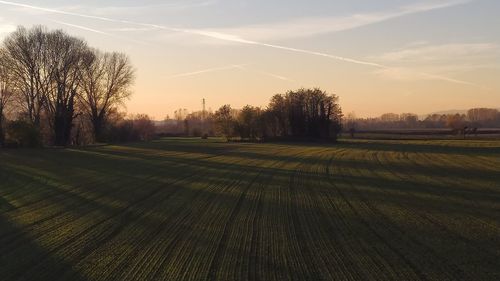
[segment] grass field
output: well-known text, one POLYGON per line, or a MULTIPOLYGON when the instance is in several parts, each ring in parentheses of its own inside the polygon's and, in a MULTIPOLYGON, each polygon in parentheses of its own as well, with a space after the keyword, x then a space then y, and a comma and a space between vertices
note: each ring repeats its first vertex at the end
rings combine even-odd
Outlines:
POLYGON ((338 145, 262 144, 227 143, 194 139, 165 139, 156 142, 123 146, 106 146, 83 149, 0 150, 0 280, 332 280, 500 280, 500 140, 382 141, 355 140, 342 142, 338 145))

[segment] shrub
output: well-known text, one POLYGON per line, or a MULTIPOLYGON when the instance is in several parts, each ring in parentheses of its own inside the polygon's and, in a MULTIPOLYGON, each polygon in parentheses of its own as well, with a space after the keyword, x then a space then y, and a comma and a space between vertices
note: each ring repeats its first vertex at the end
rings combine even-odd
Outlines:
POLYGON ((107 140, 111 142, 124 142, 143 141, 147 141, 152 140, 155 136, 155 126, 153 122, 147 115, 142 114, 134 116, 130 119, 121 120, 114 124, 110 124, 107 134, 107 140))
POLYGON ((23 120, 18 120, 16 121, 12 121, 7 124, 6 131, 6 142, 8 146, 13 147, 37 147, 41 146, 41 139, 39 130, 35 126, 30 123, 23 120))

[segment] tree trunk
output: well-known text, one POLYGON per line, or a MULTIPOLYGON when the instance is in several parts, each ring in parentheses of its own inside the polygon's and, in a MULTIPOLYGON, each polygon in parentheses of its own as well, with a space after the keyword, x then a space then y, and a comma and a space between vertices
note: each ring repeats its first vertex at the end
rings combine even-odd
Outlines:
POLYGON ((57 146, 66 146, 70 144, 71 138, 71 133, 73 125, 74 111, 74 98, 73 96, 68 99, 67 105, 63 102, 59 102, 56 106, 56 110, 54 118, 54 126, 55 140, 54 144, 57 146))
POLYGON ((55 142, 55 146, 66 146, 70 144, 71 138, 71 133, 73 125, 73 113, 69 110, 65 110, 56 114, 54 122, 55 142))
POLYGON ((103 133, 103 129, 104 125, 103 118, 100 117, 100 116, 96 116, 91 119, 93 119, 92 121, 94 136, 95 141, 98 142, 105 142, 105 139, 103 133))
POLYGON ((57 107, 54 118, 54 133, 55 137, 54 144, 57 146, 65 146, 67 145, 67 141, 65 137, 65 132, 66 122, 63 110, 64 110, 62 105, 58 104, 57 107))
POLYGON ((3 113, 3 107, 2 109, 0 105, 0 147, 3 147, 4 145, 5 140, 5 136, 3 128, 3 120, 4 122, 3 113))

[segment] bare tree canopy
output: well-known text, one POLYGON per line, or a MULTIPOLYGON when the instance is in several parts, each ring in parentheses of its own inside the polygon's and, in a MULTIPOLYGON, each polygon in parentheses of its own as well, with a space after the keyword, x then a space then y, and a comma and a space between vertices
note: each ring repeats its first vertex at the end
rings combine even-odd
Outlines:
POLYGON ((47 40, 46 58, 49 67, 48 70, 51 74, 52 81, 51 86, 47 92, 46 100, 47 110, 53 121, 52 125, 54 132, 54 144, 63 146, 69 144, 73 122, 75 115, 75 99, 79 93, 82 80, 81 70, 85 64, 89 63, 87 54, 88 50, 87 44, 83 40, 72 37, 61 31, 56 31, 46 34, 47 40))
POLYGON ((224 105, 221 107, 215 112, 214 117, 217 132, 228 139, 233 135, 234 123, 234 118, 232 113, 233 111, 230 105, 224 105))
POLYGON ((30 120, 35 126, 39 126, 41 113, 45 102, 47 91, 51 86, 51 73, 49 69, 50 66, 46 59, 47 37, 46 39, 47 32, 43 27, 39 26, 28 29, 20 27, 4 40, 5 56, 5 62, 12 77, 12 82, 15 88, 20 94, 19 98, 20 104, 24 107, 25 113, 30 120))
MULTIPOLYGON (((79 118, 78 124, 82 124, 80 115, 85 115, 91 125, 94 139, 99 139, 110 114, 131 94, 130 89, 134 79, 134 70, 127 56, 119 53, 104 53, 98 50, 89 48, 84 40, 71 36, 61 30, 49 31, 39 25, 30 29, 20 27, 4 40, 2 48, 2 80, 8 82, 9 88, 7 93, 6 86, 2 83, 4 89, 1 98, 2 104, 7 103, 7 94, 13 92, 20 106, 19 115, 26 120, 38 131, 50 131, 47 137, 53 145, 66 146, 72 142, 72 130, 75 124, 75 118, 79 118)), ((80 140, 80 130, 85 125, 78 125, 78 137, 80 140)))
POLYGON ((103 53, 97 50, 92 50, 92 56, 93 62, 86 65, 83 69, 83 82, 82 87, 83 93, 80 97, 82 108, 92 122, 95 140, 99 141, 103 140, 102 132, 107 120, 110 111, 124 100, 129 97, 131 93, 129 89, 134 80, 134 70, 128 58, 125 54, 115 53, 103 53))
POLYGON ((0 147, 4 145, 5 136, 4 125, 5 120, 4 119, 5 110, 8 104, 11 102, 13 94, 12 89, 10 72, 8 71, 6 57, 6 53, 4 48, 0 48, 0 147))

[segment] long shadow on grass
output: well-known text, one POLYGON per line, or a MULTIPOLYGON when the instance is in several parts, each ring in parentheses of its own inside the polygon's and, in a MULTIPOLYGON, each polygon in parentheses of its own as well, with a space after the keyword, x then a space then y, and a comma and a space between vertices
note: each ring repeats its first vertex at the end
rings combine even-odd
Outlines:
MULTIPOLYGON (((460 144, 461 141, 451 142, 454 145, 435 144, 431 141, 427 142, 423 141, 417 143, 409 141, 354 141, 345 140, 340 143, 341 146, 358 149, 363 149, 371 151, 403 152, 430 153, 437 153, 463 155, 478 155, 485 156, 500 155, 500 141, 498 146, 471 146, 460 144)), ((463 144, 467 144, 465 140, 463 144)))
MULTIPOLYGON (((406 202, 410 205, 415 204, 422 204, 425 199, 426 210, 432 212, 452 211, 456 213, 473 214, 480 212, 482 216, 490 216, 495 207, 489 207, 500 199, 498 194, 469 189, 459 189, 455 187, 447 188, 440 186, 408 180, 401 180, 364 176, 349 176, 334 178, 339 183, 352 184, 362 188, 371 199, 386 202, 390 201, 399 202, 406 202), (471 202, 480 203, 484 206, 479 207, 471 202), (462 202, 450 202, 449 199, 462 202), (373 185, 376 181, 377 185, 373 185)), ((149 188, 134 196, 125 193, 121 199, 123 208, 116 208, 81 196, 53 186, 62 197, 47 199, 67 212, 74 212, 80 210, 99 210, 106 215, 117 214, 126 206, 134 205, 137 200, 147 195, 149 188)), ((189 185, 200 185, 208 181, 214 185, 223 187, 227 185, 231 179, 227 177, 234 171, 221 169, 214 169, 212 173, 196 181, 191 181, 189 185)), ((222 193, 216 190, 212 191, 193 189, 189 186, 179 184, 157 191, 170 192, 177 190, 191 190, 192 192, 213 193, 221 198, 221 202, 230 202, 235 199, 233 195, 222 193)), ((272 168, 261 168, 264 172, 273 174, 277 176, 286 176, 291 171, 272 168)), ((103 190, 95 189, 96 196, 106 196, 110 199, 116 199, 112 194, 108 194, 103 190)), ((152 179, 148 184, 159 187, 166 183, 152 179)), ((302 173, 302 176, 325 178, 321 175, 302 173)), ((243 180, 241 185, 249 184, 249 180, 243 180)), ((128 212, 135 213, 134 208, 128 212)), ((241 167, 249 171, 248 167, 241 167)), ((152 225, 158 222, 151 221, 152 225)))
MULTIPOLYGON (((190 152, 199 152, 208 153, 212 150, 227 150, 239 154, 239 153, 252 156, 252 152, 245 152, 237 151, 249 145, 262 146, 286 146, 302 148, 309 148, 313 147, 322 148, 330 148, 347 146, 351 148, 384 151, 411 152, 429 152, 457 154, 489 155, 496 154, 500 154, 500 142, 494 142, 498 145, 488 146, 472 146, 468 140, 432 141, 427 141, 423 140, 419 141, 391 140, 384 141, 376 140, 341 140, 337 143, 321 142, 288 142, 250 143, 208 143, 198 142, 186 143, 181 141, 169 140, 160 140, 153 144, 137 144, 136 147, 147 148, 153 148, 161 150, 174 150, 190 152)), ((480 144, 483 142, 486 144, 493 142, 488 140, 484 141, 476 141, 474 142, 480 144)), ((267 155, 258 153, 256 156, 265 156, 267 155)))
MULTIPOLYGON (((175 165, 181 163, 195 167, 199 167, 223 170, 224 172, 232 171, 236 172, 244 170, 257 172, 262 168, 258 165, 232 164, 229 167, 226 163, 218 162, 211 158, 187 159, 181 157, 169 156, 165 158, 155 157, 122 151, 105 150, 100 152, 110 155, 110 157, 114 155, 131 157, 132 163, 140 162, 143 167, 148 167, 151 171, 160 169, 168 168, 169 164, 175 165), (159 164, 162 167, 158 168, 159 164)), ((430 164, 426 166, 418 165, 411 163, 405 163, 391 162, 384 164, 396 171, 405 174, 415 174, 419 175, 444 177, 463 178, 469 180, 491 180, 495 181, 500 177, 498 172, 489 170, 484 170, 479 168, 453 167, 430 164)), ((264 161, 268 160, 277 161, 285 161, 289 163, 303 163, 319 165, 327 165, 330 159, 318 159, 318 157, 313 156, 295 157, 287 155, 267 155, 264 153, 242 152, 231 152, 223 156, 231 156, 251 160, 258 159, 264 161)), ((363 161, 344 159, 335 159, 334 164, 341 167, 366 169, 372 171, 382 171, 388 168, 373 161, 363 161)), ((271 168, 265 168, 279 174, 283 172, 279 169, 271 168)), ((331 151, 333 157, 335 152, 331 151)))
MULTIPOLYGON (((288 155, 271 155, 272 150, 285 146, 288 146, 293 149, 309 148, 326 149, 330 148, 342 149, 346 148, 351 149, 373 151, 399 152, 414 153, 418 152, 427 153, 442 153, 456 155, 493 156, 498 154, 500 158, 500 147, 478 147, 452 146, 429 144, 424 142, 416 144, 396 142, 392 143, 382 142, 360 142, 344 141, 338 144, 309 144, 297 143, 249 144, 245 145, 237 144, 227 144, 227 150, 225 155, 230 156, 250 159, 271 160, 280 160, 290 162, 313 164, 326 164, 328 160, 318 158, 313 156, 291 157, 288 155), (247 146, 254 151, 248 151, 247 146), (258 149, 263 148, 262 153, 258 149)), ((445 167, 437 165, 419 166, 411 164, 397 163, 390 163, 395 167, 410 173, 443 173, 449 175, 450 172, 457 176, 466 175, 484 178, 484 173, 489 172, 480 169, 452 167, 445 167)), ((153 155, 153 151, 172 151, 195 152, 211 155, 217 155, 218 149, 201 144, 198 146, 172 142, 161 146, 161 143, 157 143, 153 148, 143 144, 141 148, 153 155)), ((152 158, 149 154, 148 156, 140 155, 138 151, 130 152, 107 149, 102 152, 110 155, 125 156, 131 156, 149 160, 159 160, 162 158, 152 158)), ((176 159, 173 155, 173 161, 182 161, 185 159, 176 159)), ((366 162, 366 166, 375 166, 366 162)))
MULTIPOLYGON (((431 202, 424 202, 424 198, 419 200, 412 196, 411 192, 420 193, 431 192, 435 188, 443 188, 441 187, 426 186, 421 190, 424 186, 419 183, 412 184, 410 190, 408 190, 407 182, 395 180, 386 180, 378 178, 372 178, 364 176, 355 177, 351 177, 337 178, 336 181, 357 185, 361 187, 367 198, 377 205, 395 204, 400 207, 407 204, 407 208, 412 209, 425 207, 426 212, 432 213, 437 212, 449 212, 453 213, 460 212, 471 212, 478 211, 478 209, 472 209, 471 206, 459 206, 454 203, 451 207, 446 205, 446 197, 433 203, 431 202), (401 190, 410 191, 410 194, 400 194, 401 190), (377 185, 372 184, 376 181, 377 185)), ((237 200, 238 193, 226 193, 201 189, 193 189, 188 186, 179 185, 170 187, 176 189, 183 190, 184 198, 188 198, 193 197, 195 193, 201 193, 199 200, 207 200, 213 204, 217 204, 217 208, 231 210, 237 200)), ((168 227, 169 221, 163 222, 156 220, 154 215, 150 215, 146 216, 134 209, 129 209, 130 215, 120 215, 120 219, 116 218, 111 225, 116 226, 119 230, 123 229, 122 224, 138 223, 142 227, 146 229, 152 229, 160 223, 165 223, 168 227)), ((228 182, 220 179, 228 176, 233 172, 244 169, 247 170, 256 168, 246 165, 238 165, 224 168, 219 166, 214 167, 212 175, 204 180, 209 180, 217 185, 223 186, 228 182)), ((110 206, 88 202, 90 207, 100 210, 105 213, 119 213, 123 210, 113 208, 110 206)), ((266 172, 279 175, 290 175, 288 170, 284 170, 272 168, 259 168, 266 172)), ((298 205, 294 205, 298 213, 307 214, 311 214, 310 209, 305 209, 298 205)), ((284 273, 294 269, 285 268, 283 264, 272 264, 280 271, 284 273)), ((75 202, 89 200, 70 194, 63 195, 73 197, 75 202)), ((301 173, 302 176, 311 177, 325 177, 321 175, 305 173, 301 173)), ((74 202, 65 207, 68 212, 74 211, 74 202)), ((49 268, 53 268, 51 256, 43 263, 47 263, 49 268)), ((195 233, 203 233, 202 229, 191 229, 187 226, 188 231, 194 231, 195 233)), ((418 234, 432 235, 432 229, 427 232, 419 232, 418 234)), ((158 209, 159 215, 162 216, 165 209, 158 209)), ((267 202, 267 204, 278 204, 277 208, 282 205, 276 202, 267 202)), ((145 203, 143 207, 151 208, 155 207, 145 203)), ((248 184, 250 180, 243 180, 242 185, 248 184)), ((342 165, 355 165, 356 161, 352 163, 345 163, 342 165)), ((354 203, 358 199, 347 197, 354 203)), ((487 214, 488 209, 479 215, 483 216, 487 214)), ((24 237, 19 240, 15 243, 23 243, 24 237)), ((213 163, 206 163, 206 164, 213 168, 213 163)), ((23 247, 23 252, 19 253, 21 256, 27 248, 23 247)), ((56 269, 56 272, 70 269, 56 269)), ((464 196, 458 196, 462 199, 468 195, 464 193, 464 196)), ((407 226, 407 231, 411 231, 411 226, 407 226)), ((162 203, 168 205, 169 201, 167 200, 162 203)), ((16 233, 20 230, 15 229, 11 231, 16 233)), ((286 185, 286 180, 280 184, 286 185)), ((454 243, 457 241, 451 240, 450 243, 454 243)), ((442 191, 437 194, 442 196, 442 191)), ((477 239, 482 239, 479 234, 477 239)), ((311 188, 303 186, 299 188, 311 188)), ((355 217, 346 219, 357 219, 355 217)), ((149 162, 145 158, 144 162, 149 162)), ((67 204, 65 203, 59 202, 59 204, 67 204)))
MULTIPOLYGON (((374 205, 395 205, 400 208, 421 209, 429 213, 471 214, 486 217, 494 210, 486 207, 477 208, 472 205, 462 205, 455 202, 451 203, 447 200, 447 195, 459 199, 485 201, 491 206, 498 197, 493 191, 472 191, 468 189, 452 187, 443 191, 443 186, 437 186, 426 183, 407 180, 385 179, 373 176, 364 176, 360 175, 333 178, 340 183, 356 185, 374 205), (420 199, 413 196, 421 195, 420 199), (435 199, 425 199, 431 196, 435 199)), ((132 153, 128 153, 132 158, 130 163, 140 166, 142 170, 153 173, 168 167, 172 163, 184 161, 191 164, 187 168, 203 167, 212 169, 209 176, 190 183, 190 184, 202 183, 207 180, 222 188, 228 184, 228 180, 239 172, 244 171, 252 173, 262 171, 279 176, 290 176, 290 170, 271 168, 262 168, 257 166, 241 164, 226 165, 205 159, 188 160, 175 157, 169 157, 166 163, 164 159, 132 153)), ((229 210, 233 208, 238 199, 238 193, 228 193, 218 189, 210 191, 203 189, 194 189, 190 186, 180 185, 174 185, 167 188, 171 190, 181 190, 184 200, 194 197, 194 194, 200 194, 198 200, 207 200, 217 205, 217 208, 229 210)), ((150 215, 146 215, 134 208, 128 210, 129 214, 121 215, 112 221, 111 225, 116 226, 119 230, 124 229, 118 225, 136 223, 147 229, 151 229, 163 222, 157 220, 156 211, 161 217, 167 209, 158 208, 150 215)), ((58 202, 54 200, 53 204, 62 204, 67 212, 75 211, 74 205, 80 202, 105 214, 119 213, 123 210, 87 199, 77 195, 60 190, 52 186, 65 197, 73 198, 68 202, 58 202)), ((380 164, 347 160, 333 163, 348 169, 353 168, 380 169, 380 164)), ((325 161, 320 161, 315 157, 306 160, 297 157, 293 160, 299 163, 311 163, 323 165, 325 161)), ((263 154, 246 152, 238 156, 250 160, 263 154)), ((114 165, 120 161, 115 159, 106 163, 111 166, 105 171, 120 170, 114 165)), ((323 179, 324 175, 318 175, 313 173, 301 172, 301 176, 323 179)), ((310 210, 304 208, 298 205, 294 205, 298 213, 311 214, 310 210)), ((149 199, 141 204, 141 208, 157 208, 156 202, 151 207, 149 199)), ((129 198, 128 204, 132 204, 137 198, 130 194, 124 194, 123 199, 129 198)), ((166 183, 152 178, 150 184, 157 186, 166 183)), ((401 171, 410 172, 414 169, 405 169, 414 165, 404 165, 400 166, 401 171)), ((360 199, 347 196, 348 200, 355 202, 360 199)), ((242 185, 249 184, 250 179, 242 180, 242 185)), ((431 170, 419 170, 420 173, 427 174, 431 170)), ((266 202, 270 204, 277 204, 277 208, 281 206, 279 202, 266 202)), ((52 256, 46 261, 51 268, 52 256)), ((92 191, 100 195, 103 191, 96 189, 92 191)), ((459 169, 453 172, 464 174, 464 171, 459 169)), ((309 186, 300 186, 301 189, 314 188, 309 186)), ((165 200, 162 204, 169 205, 171 201, 165 200)), ((172 217, 164 223, 168 226, 169 221, 176 218, 172 217)), ((11 229, 12 233, 18 233, 19 229, 11 229)), ((432 235, 432 230, 431 231, 419 234, 432 235)), ((281 159, 270 155, 268 159, 281 159)), ((407 231, 411 233, 411 226, 407 226, 407 231)), ((202 233, 200 229, 193 229, 197 233, 202 233)), ((278 184, 287 185, 286 180, 278 184)), ((90 165, 92 161, 87 161, 85 165, 90 165)), ((479 233, 477 239, 483 239, 479 233)), ((25 241, 22 235, 20 242, 25 241)), ((458 242, 451 239, 450 243, 458 242)), ((343 190, 350 193, 349 189, 343 190)), ((492 219, 498 218, 493 215, 492 219)), ((7 225, 8 230, 12 228, 7 225)), ((348 219, 357 219, 353 217, 348 219)), ((59 176, 63 177, 64 173, 59 176)))
MULTIPOLYGON (((222 179, 233 173, 237 173, 241 171, 253 172, 257 173, 263 169, 267 172, 278 175, 285 175, 290 171, 274 168, 262 168, 258 166, 239 164, 234 164, 228 165, 223 163, 215 162, 211 159, 186 159, 174 157, 170 157, 166 160, 161 158, 155 159, 148 156, 133 154, 133 160, 120 160, 120 162, 129 162, 136 166, 141 166, 141 170, 145 175, 135 174, 132 170, 129 176, 132 180, 142 180, 149 173, 155 173, 169 167, 172 163, 181 163, 186 164, 185 169, 195 171, 201 168, 212 170, 208 176, 214 181, 219 181, 223 184, 222 179)), ((471 188, 465 188, 456 186, 452 187, 448 187, 441 185, 432 185, 428 183, 415 182, 411 180, 391 180, 375 177, 369 177, 364 176, 353 179, 353 181, 378 181, 382 186, 401 188, 414 191, 423 192, 422 187, 431 194, 439 196, 443 194, 454 196, 458 198, 467 198, 497 200, 499 193, 491 190, 475 190, 471 188)), ((476 179, 480 180, 489 179, 498 180, 498 174, 492 171, 452 168, 437 169, 434 167, 425 167, 412 164, 392 163, 388 163, 389 167, 399 172, 410 174, 416 174, 428 176, 441 176, 446 177, 452 175, 456 178, 476 179)), ((334 159, 334 165, 349 169, 353 168, 374 171, 383 170, 387 168, 373 162, 338 159, 334 159)), ((106 173, 118 176, 123 175, 123 171, 115 170, 116 174, 112 172, 114 169, 107 169, 106 173)), ((319 161, 316 157, 310 157, 306 162, 316 160, 315 164, 324 164, 328 160, 323 160, 319 161)), ((304 159, 287 156, 298 163, 303 163, 304 159)), ((116 161, 109 161, 106 166, 112 167, 116 167, 116 161)), ((106 190, 95 189, 95 193, 104 193, 106 190)), ((130 198, 129 194, 123 194, 123 200, 130 198)), ((110 151, 105 153, 114 154, 122 154, 124 153, 110 151)), ((150 181, 161 185, 160 179, 150 181)), ((68 196, 77 199, 75 194, 67 193, 68 196)), ((165 173, 165 178, 172 177, 172 174, 165 173)), ((269 156, 274 160, 281 158, 269 156)), ((247 160, 253 159, 247 156, 247 160)), ((161 177, 159 173, 156 178, 161 177)), ((124 201, 126 204, 131 202, 124 201)))
MULTIPOLYGON (((258 172, 263 169, 258 166, 239 164, 234 164, 228 165, 223 163, 215 162, 211 159, 186 159, 174 157, 170 157, 166 160, 161 157, 158 159, 147 156, 123 152, 106 151, 107 154, 115 154, 133 156, 133 160, 120 160, 125 162, 129 161, 132 164, 141 166, 145 174, 156 172, 169 167, 170 164, 177 163, 182 163, 188 165, 184 169, 193 169, 193 172, 199 168, 211 169, 213 171, 208 175, 215 181, 226 177, 232 173, 236 173, 241 171, 258 172)), ((490 200, 494 200, 498 199, 498 192, 493 191, 475 190, 471 188, 465 188, 456 186, 448 187, 441 185, 432 185, 428 183, 415 182, 411 180, 392 180, 362 176, 352 180, 361 181, 378 181, 382 186, 401 188, 414 191, 423 192, 422 187, 430 193, 439 196, 443 194, 454 196, 458 198, 470 198, 475 196, 475 199, 483 198, 490 200)), ((388 163, 388 167, 396 171, 405 174, 416 174, 428 176, 437 176, 448 177, 452 174, 454 178, 474 179, 483 180, 485 179, 494 180, 498 179, 498 173, 490 171, 456 168, 447 168, 438 169, 434 167, 425 167, 412 164, 394 163, 388 163)), ((349 169, 354 168, 375 171, 387 169, 378 163, 365 161, 360 161, 341 159, 335 159, 334 165, 349 169)), ((290 170, 285 170, 273 168, 263 168, 268 172, 278 175, 288 173, 290 170)), ((291 158, 298 163, 303 163, 304 158, 296 158, 288 156, 289 160, 291 158)), ((316 164, 320 161, 315 157, 310 157, 306 162, 310 161, 316 164)), ((109 161, 109 166, 114 168, 113 161, 109 161)), ((276 160, 281 158, 270 156, 271 159, 276 160)), ((141 180, 142 175, 137 177, 137 180, 141 180)), ((132 171, 131 180, 135 177, 132 171)), ((245 156, 249 160, 253 159, 249 156, 245 156)), ((173 176, 165 173, 165 177, 173 176)), ((323 163, 318 164, 324 164, 327 160, 321 160, 323 163)), ((107 172, 113 174, 109 168, 107 172)), ((124 199, 130 197, 125 195, 124 199)))
POLYGON ((3 254, 3 248, 7 245, 0 244, 0 275, 2 280, 14 280, 18 281, 25 280, 53 280, 57 279, 60 273, 64 271, 71 271, 74 277, 72 280, 82 281, 89 280, 73 269, 71 264, 69 264, 62 258, 48 255, 47 251, 41 247, 27 235, 17 226, 12 223, 2 215, 0 215, 0 227, 16 234, 19 238, 17 241, 16 245, 24 246, 25 251, 17 252, 16 258, 6 258, 3 254), (46 259, 43 271, 32 271, 31 268, 37 265, 38 260, 43 257, 46 259))

